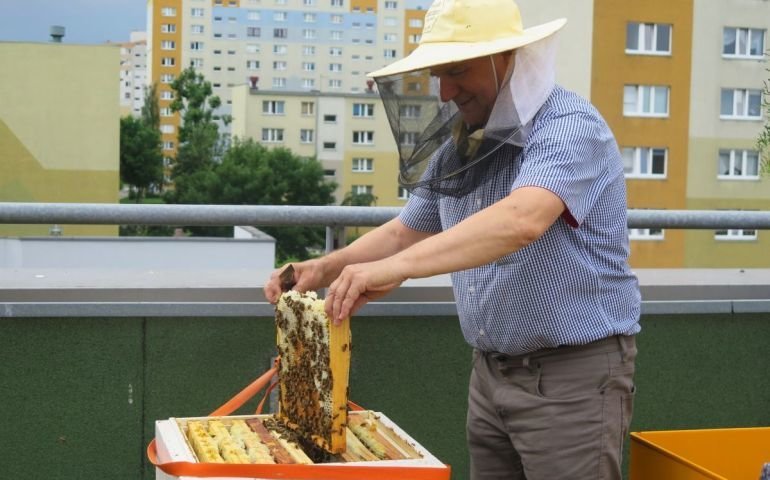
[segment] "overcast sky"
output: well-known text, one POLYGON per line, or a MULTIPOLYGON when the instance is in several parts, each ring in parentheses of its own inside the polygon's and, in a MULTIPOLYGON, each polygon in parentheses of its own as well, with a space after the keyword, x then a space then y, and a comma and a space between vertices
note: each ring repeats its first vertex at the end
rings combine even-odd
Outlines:
POLYGON ((128 41, 131 30, 146 30, 146 0, 0 0, 0 41, 22 41, 49 42, 49 27, 53 25, 61 25, 67 28, 63 42, 77 44, 99 44, 108 41, 128 41))

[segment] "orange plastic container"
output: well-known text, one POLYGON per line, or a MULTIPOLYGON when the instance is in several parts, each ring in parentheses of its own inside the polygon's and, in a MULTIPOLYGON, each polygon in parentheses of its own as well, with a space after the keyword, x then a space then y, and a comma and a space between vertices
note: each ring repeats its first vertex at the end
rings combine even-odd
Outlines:
POLYGON ((636 432, 631 433, 629 480, 649 480, 656 479, 695 480, 707 479, 730 480, 759 480, 764 463, 770 463, 770 427, 715 429, 668 431, 636 432))

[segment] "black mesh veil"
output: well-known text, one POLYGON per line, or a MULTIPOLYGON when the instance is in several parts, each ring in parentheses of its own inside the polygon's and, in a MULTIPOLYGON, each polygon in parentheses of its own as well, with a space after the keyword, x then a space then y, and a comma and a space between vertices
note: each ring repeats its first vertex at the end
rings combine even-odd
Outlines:
POLYGON ((398 150, 399 160, 399 184, 413 194, 428 198, 439 196, 463 197, 490 179, 488 169, 495 152, 506 144, 523 146, 535 113, 540 108, 553 87, 552 41, 540 41, 536 45, 516 50, 516 62, 511 62, 508 72, 495 72, 490 58, 490 75, 499 75, 503 80, 489 118, 484 128, 469 132, 457 107, 451 102, 442 102, 440 98, 439 81, 425 70, 375 78, 398 150))

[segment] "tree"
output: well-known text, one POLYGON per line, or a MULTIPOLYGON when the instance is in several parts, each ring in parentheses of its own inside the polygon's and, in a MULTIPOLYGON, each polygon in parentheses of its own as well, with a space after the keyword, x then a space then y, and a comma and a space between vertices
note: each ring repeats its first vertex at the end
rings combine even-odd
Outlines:
MULTIPOLYGON (((757 144, 762 160, 762 170, 766 173, 770 174, 770 80, 764 82, 763 97, 764 101, 763 105, 766 112, 764 129, 760 133, 757 144)), ((770 68, 766 70, 770 73, 770 68)))
POLYGON ((226 124, 230 122, 230 116, 218 117, 214 111, 221 106, 221 99, 213 94, 211 83, 205 80, 202 74, 196 72, 192 67, 187 67, 174 81, 171 85, 176 94, 170 106, 171 110, 181 114, 181 124, 178 131, 179 146, 172 171, 173 191, 167 192, 167 200, 171 203, 197 203, 194 198, 197 194, 190 189, 200 181, 198 177, 207 175, 198 172, 206 172, 213 168, 222 151, 222 139, 219 132, 218 119, 226 124))
MULTIPOLYGON (((269 149, 250 139, 243 141, 236 139, 224 155, 221 162, 217 164, 207 173, 193 176, 197 193, 196 203, 243 205, 330 205, 333 201, 333 193, 337 185, 325 179, 322 165, 316 160, 297 156, 287 149, 269 149)), ((287 227, 260 227, 276 239, 276 253, 280 264, 289 259, 310 259, 312 249, 323 247, 325 240, 324 227, 287 227)), ((208 233, 221 233, 210 229, 208 233)))
POLYGON ((159 185, 163 179, 163 159, 161 149, 161 140, 160 131, 142 120, 129 116, 120 119, 120 173, 121 181, 135 189, 135 197, 136 203, 141 203, 151 185, 159 185))
POLYGON ((160 122, 160 116, 157 92, 157 84, 153 83, 152 85, 144 87, 144 102, 141 111, 141 119, 148 125, 150 125, 159 130, 160 122))

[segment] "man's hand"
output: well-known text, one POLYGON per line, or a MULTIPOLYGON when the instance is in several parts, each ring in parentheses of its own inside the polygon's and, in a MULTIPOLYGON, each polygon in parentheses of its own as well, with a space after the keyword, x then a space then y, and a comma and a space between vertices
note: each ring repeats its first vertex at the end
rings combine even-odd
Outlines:
POLYGON ((357 264, 346 266, 338 277, 330 286, 326 296, 325 311, 335 325, 340 324, 343 319, 352 315, 362 306, 370 301, 382 297, 400 285, 406 278, 398 273, 398 269, 386 259, 373 262, 357 264))
MULTIPOLYGON (((294 284, 292 289, 303 293, 310 290, 316 290, 326 286, 324 280, 327 272, 326 263, 321 259, 308 260, 308 261, 290 264, 294 270, 292 282, 294 284)), ((264 293, 266 298, 270 303, 275 304, 283 291, 282 285, 285 283, 281 278, 281 274, 290 265, 285 265, 273 272, 264 287, 264 293)))

